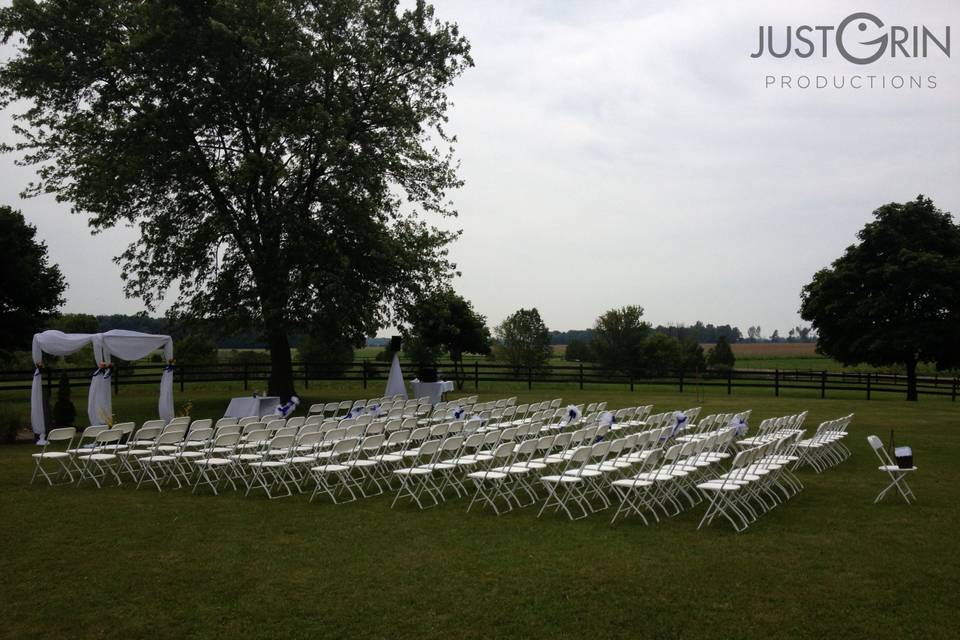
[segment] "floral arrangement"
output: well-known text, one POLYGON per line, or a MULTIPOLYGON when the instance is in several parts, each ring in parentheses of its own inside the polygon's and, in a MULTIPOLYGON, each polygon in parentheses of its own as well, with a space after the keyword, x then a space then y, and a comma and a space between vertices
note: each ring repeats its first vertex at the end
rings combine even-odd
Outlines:
POLYGON ((296 407, 300 404, 300 400, 298 396, 292 395, 290 399, 285 403, 277 407, 275 414, 285 418, 296 409, 296 407))
POLYGON ((182 406, 180 412, 176 415, 179 417, 190 417, 193 407, 193 402, 188 400, 185 405, 182 406))

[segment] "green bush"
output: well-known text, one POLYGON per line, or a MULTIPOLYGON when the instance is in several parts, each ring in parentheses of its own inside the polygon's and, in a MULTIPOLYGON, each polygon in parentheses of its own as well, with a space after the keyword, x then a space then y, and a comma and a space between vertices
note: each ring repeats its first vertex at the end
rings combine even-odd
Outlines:
POLYGON ((62 373, 59 382, 56 402, 53 408, 53 424, 60 427, 66 427, 73 426, 76 416, 76 410, 71 398, 71 390, 69 377, 66 373, 62 373))
POLYGON ((0 405, 0 442, 7 444, 16 443, 17 435, 23 422, 20 412, 9 406, 0 405))

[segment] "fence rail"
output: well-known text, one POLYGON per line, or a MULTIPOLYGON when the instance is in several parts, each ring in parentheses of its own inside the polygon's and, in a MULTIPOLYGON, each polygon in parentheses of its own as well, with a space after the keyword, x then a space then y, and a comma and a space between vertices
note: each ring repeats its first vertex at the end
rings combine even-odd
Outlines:
MULTIPOLYGON (((479 391, 484 384, 505 382, 524 383, 531 389, 536 385, 575 384, 582 389, 589 385, 628 385, 631 391, 644 386, 675 386, 681 392, 692 387, 725 388, 728 394, 738 388, 768 389, 775 395, 791 390, 815 390, 824 398, 830 392, 839 391, 863 393, 868 400, 876 393, 907 393, 906 375, 865 372, 838 372, 791 369, 753 369, 713 370, 698 372, 668 371, 647 375, 633 375, 607 371, 590 364, 553 365, 540 369, 517 367, 506 364, 467 362, 455 376, 452 364, 440 363, 448 379, 455 379, 462 388, 479 391)), ((294 383, 307 388, 315 381, 360 381, 365 389, 372 382, 387 380, 390 363, 366 360, 358 362, 293 363, 294 383)), ((174 371, 175 381, 183 391, 188 384, 205 383, 242 382, 245 390, 258 386, 270 376, 270 364, 217 363, 213 364, 179 364, 174 371)), ((131 385, 157 384, 163 369, 163 364, 118 364, 111 378, 114 394, 131 385)), ((917 376, 917 391, 919 395, 948 396, 956 402, 959 378, 953 376, 917 376)), ((45 368, 42 374, 45 387, 52 391, 63 373, 67 374, 71 386, 87 386, 93 368, 45 368)), ((0 371, 0 391, 30 390, 34 371, 0 371)))

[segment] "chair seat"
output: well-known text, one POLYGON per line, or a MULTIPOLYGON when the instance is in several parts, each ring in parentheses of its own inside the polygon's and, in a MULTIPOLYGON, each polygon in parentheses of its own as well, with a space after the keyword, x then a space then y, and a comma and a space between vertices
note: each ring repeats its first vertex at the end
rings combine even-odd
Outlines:
POLYGON ((61 452, 52 452, 38 453, 32 454, 32 458, 45 459, 53 459, 68 458, 69 454, 65 452, 61 452))
POLYGON ((282 461, 269 460, 267 461, 258 461, 250 463, 249 466, 259 468, 278 468, 286 466, 287 463, 282 461))
POLYGON ((742 485, 735 483, 728 482, 726 483, 714 481, 703 483, 696 485, 698 489, 709 491, 738 491, 742 485))
POLYGON ((414 467, 412 468, 404 468, 395 470, 393 473, 400 475, 426 475, 432 473, 432 469, 420 467, 414 467))
POLYGON ((623 479, 614 481, 611 485, 624 488, 640 488, 654 486, 653 482, 647 480, 637 479, 623 479))
POLYGON ((593 478, 598 477, 603 475, 603 473, 596 469, 583 468, 578 470, 571 470, 565 471, 563 475, 568 476, 572 476, 588 478, 593 478))
POLYGON ((152 454, 152 451, 148 449, 125 449, 127 450, 118 451, 117 454, 119 456, 124 456, 128 457, 133 456, 141 456, 148 455, 152 454))
POLYGON ((230 460, 241 462, 252 462, 261 460, 262 457, 258 454, 237 454, 229 456, 230 460))
POLYGON ((169 462, 175 460, 174 456, 168 455, 151 455, 141 459, 140 462, 146 464, 169 462))
POLYGON ((291 458, 290 462, 294 464, 307 464, 312 463, 317 461, 317 458, 314 456, 296 456, 291 458))
POLYGON ((917 470, 917 467, 906 468, 902 468, 896 465, 884 465, 877 468, 881 471, 892 472, 904 471, 902 472, 908 472, 917 470))
POLYGON ((385 463, 383 462, 393 463, 402 461, 402 456, 398 454, 381 454, 374 457, 371 459, 379 463, 385 463))
POLYGON ((547 483, 578 483, 583 481, 582 478, 573 476, 563 475, 548 475, 540 478, 541 481, 547 483))
POLYGON ((675 479, 687 475, 685 472, 663 472, 655 471, 653 472, 647 472, 638 474, 633 478, 638 480, 661 481, 666 481, 675 479))
POLYGON ((363 468, 372 467, 377 465, 377 461, 370 459, 360 459, 346 462, 345 464, 350 467, 355 468, 363 468))
POLYGON ((203 457, 203 452, 197 451, 182 451, 174 454, 175 457, 180 458, 187 458, 187 459, 203 457))
POLYGON ((194 464, 206 466, 225 466, 234 463, 230 460, 225 458, 210 457, 212 458, 199 459, 194 461, 194 464))
POLYGON ((349 470, 349 468, 343 465, 333 464, 327 464, 316 466, 311 468, 311 471, 317 473, 337 473, 349 470))
POLYGON ((489 471, 474 472, 467 475, 468 478, 479 480, 502 480, 507 478, 507 474, 500 471, 489 470, 489 471))

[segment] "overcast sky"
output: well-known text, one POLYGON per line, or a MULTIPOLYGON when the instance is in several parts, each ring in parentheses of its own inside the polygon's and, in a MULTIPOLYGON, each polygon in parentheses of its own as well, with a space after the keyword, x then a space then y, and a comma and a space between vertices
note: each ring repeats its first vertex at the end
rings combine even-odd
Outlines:
MULTIPOLYGON (((758 25, 774 25, 779 49, 786 25, 836 25, 852 12, 870 11, 888 26, 865 32, 865 37, 886 33, 890 25, 925 25, 942 38, 944 26, 960 27, 960 2, 705 2, 442 1, 436 1, 438 17, 458 22, 472 44, 476 67, 467 71, 452 91, 451 130, 457 134, 465 188, 452 194, 464 234, 451 251, 463 275, 454 285, 494 325, 517 308, 537 306, 549 328, 584 328, 607 308, 639 303, 653 324, 707 322, 762 326, 766 335, 798 325, 799 291, 815 272, 841 254, 878 205, 926 194, 941 208, 960 214, 960 35, 953 33, 951 59, 933 48, 927 58, 884 57, 869 66, 849 63, 831 46, 826 56, 750 59, 758 44, 758 25), (808 89, 765 87, 765 76, 819 76, 923 76, 923 88, 808 89)), ((86 220, 49 198, 20 201, 17 194, 33 173, 2 157, 0 201, 23 209, 70 282, 66 311, 94 313, 138 312, 143 305, 123 297, 118 268, 111 260, 133 236, 125 229, 90 237, 86 220)), ((2 138, 11 141, 9 113, 2 115, 2 138)))

